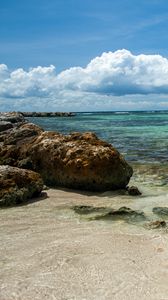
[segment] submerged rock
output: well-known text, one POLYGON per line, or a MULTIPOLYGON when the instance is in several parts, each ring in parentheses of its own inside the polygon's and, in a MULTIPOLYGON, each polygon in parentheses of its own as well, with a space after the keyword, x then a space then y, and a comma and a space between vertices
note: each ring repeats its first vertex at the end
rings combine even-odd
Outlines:
POLYGON ((168 207, 154 207, 152 211, 154 211, 152 212, 159 215, 168 216, 168 207))
POLYGON ((97 136, 91 132, 81 133, 74 133, 66 136, 56 132, 47 132, 42 130, 39 126, 29 123, 19 123, 19 125, 0 134, 0 164, 7 164, 18 167, 28 168, 40 173, 46 185, 56 187, 65 187, 84 190, 97 191, 103 191, 121 189, 125 189, 133 173, 132 167, 126 162, 122 156, 112 145, 97 138, 97 136))
POLYGON ((142 194, 136 186, 129 186, 131 187, 127 187, 128 194, 132 196, 138 196, 142 194))
POLYGON ((162 220, 155 220, 157 221, 153 221, 146 224, 145 225, 146 228, 151 229, 163 228, 167 226, 166 222, 162 220))
POLYGON ((114 221, 119 220, 123 220, 129 222, 138 222, 145 221, 146 219, 144 212, 137 210, 133 210, 130 208, 126 207, 122 207, 118 209, 116 209, 105 207, 101 207, 85 206, 81 205, 83 206, 75 206, 71 208, 77 213, 81 215, 92 214, 96 214, 89 219, 94 220, 110 220, 114 221))
POLYGON ((106 208, 104 207, 97 207, 82 205, 77 206, 79 205, 72 207, 73 210, 77 213, 82 215, 85 214, 90 214, 100 212, 105 212, 106 208))
POLYGON ((29 170, 25 170, 9 166, 2 166, 1 164, 0 169, 0 206, 11 206, 19 204, 24 202, 33 197, 38 196, 41 192, 43 188, 43 182, 41 177, 39 174, 29 170))
POLYGON ((146 220, 146 216, 145 216, 144 212, 137 210, 133 210, 130 208, 126 207, 122 207, 116 210, 111 209, 109 212, 105 212, 105 213, 96 217, 96 219, 104 219, 119 220, 124 220, 130 222, 135 222, 144 221, 146 220))

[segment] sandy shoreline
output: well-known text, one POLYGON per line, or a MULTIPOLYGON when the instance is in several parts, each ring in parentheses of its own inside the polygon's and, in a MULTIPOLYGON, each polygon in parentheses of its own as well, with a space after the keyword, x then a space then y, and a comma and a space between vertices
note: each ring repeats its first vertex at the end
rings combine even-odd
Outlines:
MULTIPOLYGON (((56 190, 47 190, 48 198, 22 206, 1 210, 0 227, 0 300, 18 299, 22 300, 37 299, 76 300, 137 299, 168 299, 168 234, 161 230, 148 230, 144 228, 120 222, 89 221, 76 215, 70 208, 73 204, 91 204, 111 206, 121 206, 121 202, 126 200, 119 201, 115 195, 112 202, 109 193, 98 195, 77 193, 72 191, 56 190)), ((129 206, 137 206, 134 200, 129 200, 129 206)))

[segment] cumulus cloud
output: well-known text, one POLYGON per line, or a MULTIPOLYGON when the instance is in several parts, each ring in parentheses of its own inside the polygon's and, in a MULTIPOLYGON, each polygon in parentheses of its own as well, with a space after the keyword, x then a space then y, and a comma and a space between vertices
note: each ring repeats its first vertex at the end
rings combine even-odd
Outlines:
POLYGON ((74 90, 79 90, 104 94, 120 95, 133 94, 144 94, 168 92, 168 60, 160 55, 143 55, 143 54, 135 56, 130 52, 126 50, 119 50, 115 52, 103 53, 101 56, 94 59, 88 64, 86 68, 72 68, 63 72, 57 76, 57 85, 61 88, 70 88, 74 90))
POLYGON ((35 68, 32 68, 27 71, 21 68, 11 71, 3 64, 0 65, 0 92, 1 104, 3 99, 17 99, 16 105, 25 101, 25 99, 39 99, 43 103, 49 99, 54 108, 58 103, 58 99, 64 105, 68 102, 75 107, 80 106, 80 100, 85 99, 86 106, 89 101, 95 102, 97 106, 101 105, 104 98, 107 103, 116 100, 116 97, 126 97, 126 95, 137 95, 168 94, 168 59, 158 55, 133 55, 129 50, 117 50, 119 51, 103 53, 100 57, 94 58, 85 68, 79 67, 74 67, 57 74, 55 66, 43 67, 39 66, 35 68))
POLYGON ((0 76, 1 80, 0 85, 0 94, 1 96, 10 97, 15 97, 38 96, 44 96, 49 94, 50 92, 50 85, 52 85, 52 81, 55 81, 56 76, 55 73, 55 68, 52 64, 50 67, 41 67, 41 66, 34 68, 29 69, 29 71, 25 71, 21 68, 15 70, 11 72, 8 69, 6 65, 0 65, 0 76))

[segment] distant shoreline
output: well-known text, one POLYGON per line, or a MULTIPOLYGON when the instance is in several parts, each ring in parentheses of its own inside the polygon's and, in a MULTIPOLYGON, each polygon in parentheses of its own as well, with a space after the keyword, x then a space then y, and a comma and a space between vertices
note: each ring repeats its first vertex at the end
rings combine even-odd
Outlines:
POLYGON ((137 114, 144 113, 148 114, 149 113, 168 113, 168 110, 131 110, 113 110, 111 111, 107 110, 107 111, 102 110, 98 111, 84 111, 66 112, 30 112, 26 112, 18 111, 18 113, 20 113, 25 117, 60 117, 75 116, 79 114, 103 114, 101 113, 108 114, 112 114, 133 113, 137 114))
POLYGON ((71 117, 75 116, 75 113, 69 112, 19 112, 25 117, 71 117))

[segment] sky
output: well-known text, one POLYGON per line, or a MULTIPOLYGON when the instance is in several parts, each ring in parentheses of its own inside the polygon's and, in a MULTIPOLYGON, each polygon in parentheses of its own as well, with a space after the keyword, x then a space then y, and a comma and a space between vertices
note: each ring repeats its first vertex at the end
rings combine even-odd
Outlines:
POLYGON ((168 0, 49 0, 0 0, 0 111, 14 110, 29 111, 89 111, 112 110, 143 110, 168 109, 168 0))

